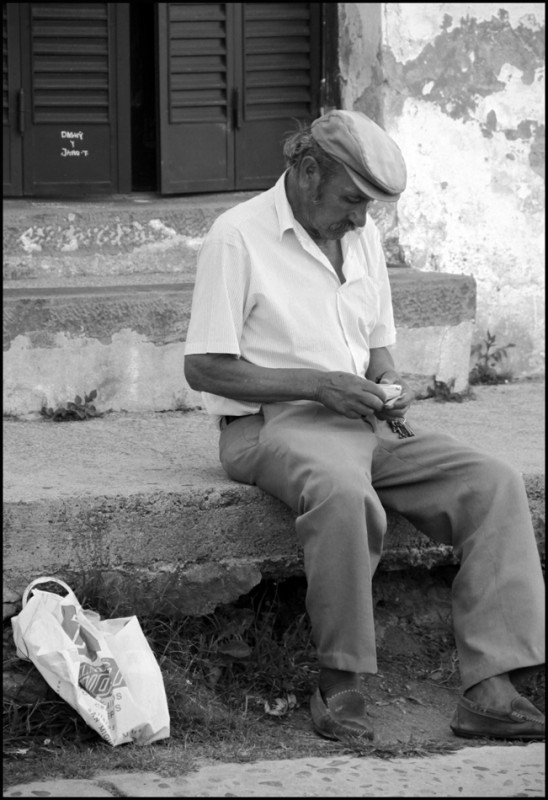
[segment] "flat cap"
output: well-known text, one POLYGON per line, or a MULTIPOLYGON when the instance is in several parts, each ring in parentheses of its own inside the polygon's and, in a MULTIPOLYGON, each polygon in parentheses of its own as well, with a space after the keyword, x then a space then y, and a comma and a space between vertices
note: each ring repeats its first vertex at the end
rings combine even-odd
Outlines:
POLYGON ((373 199, 391 202, 395 202, 406 187, 406 166, 399 147, 384 130, 363 113, 354 111, 332 110, 314 121, 311 126, 311 133, 323 150, 342 164, 360 191, 373 199))

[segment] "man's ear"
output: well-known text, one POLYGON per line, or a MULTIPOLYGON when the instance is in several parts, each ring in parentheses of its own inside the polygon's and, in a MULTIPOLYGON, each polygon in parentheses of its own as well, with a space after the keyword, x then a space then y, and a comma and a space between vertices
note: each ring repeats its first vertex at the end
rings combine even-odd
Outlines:
POLYGON ((305 156, 302 160, 299 167, 299 173, 298 177, 301 188, 309 191, 315 194, 321 181, 320 169, 317 160, 312 156, 305 156))

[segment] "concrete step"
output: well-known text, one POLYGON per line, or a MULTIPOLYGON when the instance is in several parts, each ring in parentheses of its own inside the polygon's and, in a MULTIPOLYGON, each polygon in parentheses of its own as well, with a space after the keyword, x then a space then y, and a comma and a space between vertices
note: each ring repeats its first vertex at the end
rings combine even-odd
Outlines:
MULTIPOLYGON (((97 581, 102 590, 120 599, 120 613, 150 610, 189 614, 206 613, 248 591, 265 576, 282 578, 302 572, 302 555, 294 539, 294 514, 281 503, 255 487, 234 483, 225 476, 217 457, 218 432, 203 411, 111 415, 79 423, 4 420, 4 584, 19 593, 32 578, 49 573, 64 578, 76 588, 86 581, 97 581)), ((505 385, 476 387, 476 401, 441 403, 431 399, 416 402, 409 417, 412 425, 450 431, 463 440, 507 460, 522 471, 540 551, 544 554, 544 382, 528 381, 505 385)), ((399 515, 391 514, 381 570, 404 569, 453 563, 452 549, 434 544, 399 515)))
MULTIPOLYGON (((137 283, 132 275, 117 278, 115 284, 97 286, 87 277, 73 278, 73 285, 58 287, 38 287, 31 283, 24 287, 5 286, 3 299, 4 375, 4 413, 16 415, 35 415, 43 403, 54 406, 93 389, 97 389, 99 410, 154 411, 198 408, 201 398, 188 387, 183 374, 184 349, 192 299, 193 281, 167 282, 137 283)), ((419 272, 411 269, 391 268, 390 272, 395 317, 400 341, 397 357, 405 367, 403 371, 415 390, 423 394, 435 378, 442 380, 460 372, 461 378, 456 390, 461 392, 467 384, 470 347, 470 331, 475 308, 475 286, 472 278, 419 272)))
POLYGON ((6 200, 3 204, 3 276, 5 285, 14 288, 51 287, 78 285, 80 278, 89 285, 108 285, 113 279, 130 277, 136 282, 158 283, 163 277, 178 281, 193 279, 197 249, 215 218, 225 210, 253 196, 257 192, 230 193, 166 198, 145 194, 118 195, 105 199, 58 202, 20 200, 6 200))
MULTIPOLYGON (((91 202, 5 201, 4 206, 4 412, 11 415, 34 416, 44 402, 51 407, 96 388, 99 409, 138 412, 199 408, 201 399, 187 386, 182 369, 198 249, 214 219, 226 209, 250 197, 255 193, 231 193, 179 198, 131 195, 91 202)), ((476 294, 473 277, 421 272, 400 266, 389 269, 399 341, 395 352, 404 374, 415 390, 423 394, 437 380, 453 384, 456 393, 467 388, 476 294)), ((376 219, 383 227, 382 208, 376 219)), ((393 252, 387 242, 387 258, 393 252)))

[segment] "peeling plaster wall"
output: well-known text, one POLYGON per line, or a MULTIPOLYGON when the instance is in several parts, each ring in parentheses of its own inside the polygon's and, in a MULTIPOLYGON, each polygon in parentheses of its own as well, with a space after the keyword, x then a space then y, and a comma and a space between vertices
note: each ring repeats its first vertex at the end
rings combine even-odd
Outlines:
POLYGON ((420 270, 472 275, 477 281, 477 310, 474 340, 481 341, 488 329, 497 336, 497 344, 516 343, 510 352, 515 376, 544 372, 544 134, 544 4, 538 3, 424 3, 344 3, 340 5, 340 42, 339 53, 342 107, 366 112, 384 127, 402 147, 408 167, 408 187, 399 202, 390 232, 407 264, 420 270))

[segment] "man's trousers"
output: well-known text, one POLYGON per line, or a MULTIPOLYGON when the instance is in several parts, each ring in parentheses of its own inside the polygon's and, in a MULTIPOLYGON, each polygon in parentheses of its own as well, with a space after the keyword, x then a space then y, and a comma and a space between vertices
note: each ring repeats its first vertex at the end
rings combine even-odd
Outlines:
POLYGON ((452 586, 454 630, 464 691, 485 678, 544 662, 544 583, 522 475, 507 463, 482 453, 446 434, 415 430, 415 437, 400 439, 385 422, 347 419, 318 403, 263 405, 261 414, 244 417, 229 425, 221 422, 220 459, 227 474, 236 481, 255 484, 296 511, 296 532, 303 549, 307 587, 306 603, 321 667, 373 674, 377 669, 371 581, 380 560, 386 528, 386 509, 396 510, 434 541, 452 545, 461 565, 452 586))

